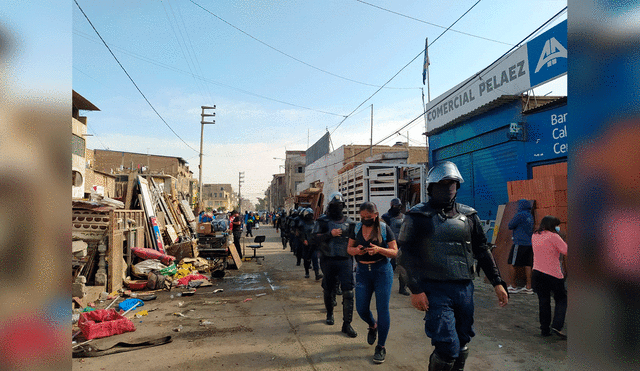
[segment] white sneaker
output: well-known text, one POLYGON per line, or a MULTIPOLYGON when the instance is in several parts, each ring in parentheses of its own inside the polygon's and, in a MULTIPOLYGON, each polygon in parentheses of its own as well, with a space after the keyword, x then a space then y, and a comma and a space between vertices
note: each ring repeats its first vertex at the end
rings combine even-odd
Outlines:
POLYGON ((521 291, 526 294, 530 294, 528 295, 534 294, 534 290, 532 289, 523 288, 521 291))
POLYGON ((524 290, 527 290, 524 288, 515 288, 509 285, 507 289, 508 293, 513 294, 518 293, 524 290))

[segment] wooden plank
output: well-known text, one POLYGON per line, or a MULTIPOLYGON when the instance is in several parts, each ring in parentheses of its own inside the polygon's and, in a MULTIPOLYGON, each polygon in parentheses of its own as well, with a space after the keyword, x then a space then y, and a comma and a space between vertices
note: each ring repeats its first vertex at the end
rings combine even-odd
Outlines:
POLYGON ((505 208, 506 205, 499 205, 498 207, 496 219, 495 221, 491 243, 495 245, 498 234, 499 229, 498 227, 500 226, 505 208))
MULTIPOLYGON (((144 230, 146 246, 141 246, 144 247, 153 248, 153 243, 151 238, 150 231, 149 221, 147 217, 146 216, 143 218, 144 222, 144 230)), ((143 205, 142 196, 141 194, 138 194, 138 197, 140 205, 143 205)))
MULTIPOLYGON (((496 246, 492 252, 497 265, 502 276, 505 281, 511 282, 511 272, 509 268, 508 259, 512 244, 512 232, 508 227, 509 222, 511 221, 517 212, 518 206, 518 201, 512 201, 514 202, 509 202, 505 205, 501 218, 495 244, 496 246)), ((533 210, 535 207, 535 200, 529 200, 533 210)), ((498 226, 497 219, 496 221, 496 227, 498 226)), ((521 284, 520 286, 525 286, 521 284)))
POLYGON ((140 192, 142 196, 142 200, 147 217, 149 220, 150 233, 152 237, 152 247, 160 252, 165 253, 164 244, 163 246, 162 237, 155 214, 154 208, 151 197, 147 180, 142 177, 138 175, 137 179, 140 186, 140 192))
POLYGON ((166 225, 166 230, 168 234, 170 237, 172 243, 176 243, 177 242, 179 238, 173 226, 169 224, 170 225, 166 225))
POLYGON ((229 251, 230 251, 237 269, 240 269, 242 265, 242 261, 236 249, 234 244, 229 244, 229 251))
POLYGON ((128 174, 128 179, 125 197, 124 208, 126 209, 130 209, 134 206, 132 205, 133 199, 133 191, 135 183, 135 179, 136 174, 128 174))

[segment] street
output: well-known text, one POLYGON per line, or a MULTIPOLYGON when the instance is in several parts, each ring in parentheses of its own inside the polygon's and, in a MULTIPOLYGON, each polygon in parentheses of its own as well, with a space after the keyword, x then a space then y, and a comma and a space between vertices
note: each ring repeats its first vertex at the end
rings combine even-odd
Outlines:
MULTIPOLYGON (((335 311, 336 325, 326 326, 320 281, 304 277, 304 268, 295 264, 295 258, 288 248, 284 251, 274 227, 261 225, 253 234, 266 236, 264 247, 257 252, 265 257, 264 263, 244 262, 239 270, 227 270, 224 279, 212 279, 213 286, 198 288, 195 296, 181 297, 176 295, 181 289, 158 293, 158 299, 146 302, 142 310, 158 309, 141 318, 132 318, 137 331, 90 342, 98 349, 108 348, 118 342, 130 342, 170 335, 174 338, 169 344, 116 354, 73 360, 74 370, 258 370, 362 370, 374 367, 387 370, 426 370, 433 347, 424 332, 423 314, 411 306, 409 297, 398 294, 396 278, 390 301, 391 327, 386 345, 386 361, 378 366, 372 362, 374 347, 366 343, 367 326, 354 311, 353 325, 359 336, 352 339, 341 333, 342 308, 340 296, 335 311), (173 330, 182 325, 180 333, 173 330)), ((536 295, 514 294, 506 307, 500 309, 492 287, 479 278, 475 278, 475 336, 469 345, 470 353, 465 370, 567 370, 567 341, 554 336, 544 338, 540 336, 536 295)), ((245 256, 250 256, 254 253, 248 247, 245 256)), ((253 238, 247 238, 245 244, 252 244, 253 238)), ((103 308, 109 303, 101 303, 97 308, 103 308)))

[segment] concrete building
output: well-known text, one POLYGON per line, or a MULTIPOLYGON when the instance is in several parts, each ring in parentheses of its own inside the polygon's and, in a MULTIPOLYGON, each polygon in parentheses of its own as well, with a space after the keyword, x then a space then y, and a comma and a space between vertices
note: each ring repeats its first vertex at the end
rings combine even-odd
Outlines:
POLYGON ((87 117, 80 116, 80 110, 96 111, 100 111, 96 106, 76 92, 72 90, 72 198, 79 199, 84 198, 84 194, 87 188, 92 187, 87 180, 87 151, 85 138, 87 131, 87 117))
POLYGON ((273 211, 279 209, 284 208, 286 191, 285 186, 285 176, 284 172, 279 174, 274 174, 270 184, 265 194, 267 201, 269 209, 273 211))
POLYGON ((94 161, 93 168, 97 171, 107 174, 124 174, 136 172, 144 174, 156 174, 169 175, 175 178, 175 190, 193 203, 193 199, 197 193, 197 180, 193 177, 193 173, 189 169, 188 163, 180 157, 176 157, 160 155, 96 149, 93 151, 94 161))
POLYGON ((215 210, 232 211, 238 204, 238 199, 237 195, 233 190, 231 184, 203 184, 202 205, 208 211, 215 210))
POLYGON ((296 190, 299 184, 303 183, 305 181, 306 155, 306 151, 286 151, 285 162, 285 177, 284 181, 285 191, 285 198, 289 198, 295 196, 297 192, 296 190))

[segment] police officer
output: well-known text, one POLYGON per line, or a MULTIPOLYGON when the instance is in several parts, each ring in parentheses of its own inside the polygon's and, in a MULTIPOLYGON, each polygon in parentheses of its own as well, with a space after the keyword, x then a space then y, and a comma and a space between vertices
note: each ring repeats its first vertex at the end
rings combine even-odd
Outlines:
MULTIPOLYGON (((405 215, 401 211, 402 207, 402 203, 399 198, 395 198, 390 201, 390 208, 387 213, 383 214, 382 218, 387 225, 389 225, 395 236, 399 236, 400 228, 405 215)), ((398 275, 399 285, 399 293, 403 295, 409 296, 410 294, 407 290, 405 281, 403 275, 398 275)), ((394 271, 396 270, 396 258, 391 258, 391 264, 394 271)))
POLYGON ((342 290, 343 318, 342 332, 353 338, 357 337, 357 333, 351 326, 354 307, 354 289, 353 258, 347 253, 348 239, 355 227, 354 221, 342 213, 345 205, 342 193, 334 192, 329 197, 327 212, 318 219, 313 232, 317 242, 320 255, 320 263, 324 276, 322 283, 325 307, 327 311, 326 323, 330 326, 334 324, 333 310, 334 306, 336 285, 339 281, 342 290))
POLYGON ((316 223, 313 219, 314 211, 310 208, 305 208, 302 213, 303 227, 301 237, 302 256, 304 260, 305 278, 309 278, 311 265, 313 264, 313 269, 315 273, 315 277, 316 281, 321 279, 323 276, 319 271, 319 267, 315 239, 312 238, 312 233, 316 223))
POLYGON ((429 370, 463 370, 469 351, 467 345, 475 334, 473 330, 473 275, 474 257, 493 286, 501 307, 508 303, 506 284, 502 279, 489 248, 476 211, 468 206, 456 203, 455 198, 463 179, 455 164, 444 160, 429 170, 427 180, 429 201, 415 206, 406 213, 398 241, 400 252, 398 264, 401 268, 401 274, 406 274, 407 285, 411 291, 411 303, 417 309, 425 312, 425 331, 435 348, 430 357, 429 370))
POLYGON ((304 226, 303 213, 306 208, 300 207, 297 210, 297 216, 293 222, 293 229, 295 237, 296 243, 295 251, 294 253, 296 257, 297 264, 295 265, 300 266, 303 259, 304 245, 303 246, 304 230, 304 226))
POLYGON ((290 248, 289 250, 295 254, 297 246, 297 239, 295 233, 295 227, 296 219, 298 215, 297 209, 291 209, 290 213, 287 220, 287 229, 290 248))
POLYGON ((279 228, 282 243, 283 247, 283 250, 286 249, 288 238, 287 239, 288 234, 286 230, 286 220, 287 216, 285 211, 281 210, 279 214, 277 219, 275 220, 276 230, 278 230, 279 228))

